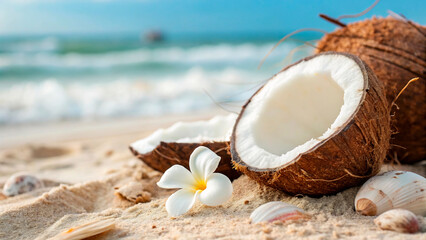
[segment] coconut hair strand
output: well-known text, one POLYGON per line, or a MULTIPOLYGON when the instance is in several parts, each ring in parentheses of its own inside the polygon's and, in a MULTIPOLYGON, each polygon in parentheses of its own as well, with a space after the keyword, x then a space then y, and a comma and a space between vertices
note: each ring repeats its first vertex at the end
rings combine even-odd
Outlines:
POLYGON ((354 18, 359 17, 364 15, 374 8, 380 1, 381 0, 376 0, 373 4, 366 9, 359 13, 358 14, 344 15, 338 17, 337 20, 340 20, 346 18, 354 18))
POLYGON ((288 34, 282 38, 281 38, 277 44, 275 44, 273 48, 265 55, 261 61, 258 66, 258 69, 260 69, 263 64, 270 54, 283 42, 290 37, 301 32, 309 31, 313 31, 320 32, 324 34, 328 34, 329 33, 321 29, 313 28, 304 28, 292 32, 288 34))
POLYGON ((214 103, 220 108, 227 112, 232 113, 238 114, 239 113, 226 108, 225 106, 214 99, 208 91, 204 89, 204 93, 208 96, 213 103, 214 103))
POLYGON ((340 16, 336 18, 333 18, 328 16, 324 14, 319 14, 319 16, 329 22, 341 27, 346 27, 346 24, 343 23, 339 20, 346 18, 354 18, 362 16, 369 12, 372 9, 378 4, 380 0, 376 0, 373 4, 366 9, 361 12, 357 14, 345 15, 340 16))
POLYGON ((414 77, 416 78, 413 78, 407 82, 407 83, 398 94, 392 102, 389 109, 390 111, 392 108, 392 107, 400 96, 407 88, 411 83, 416 81, 419 80, 419 77, 414 77))

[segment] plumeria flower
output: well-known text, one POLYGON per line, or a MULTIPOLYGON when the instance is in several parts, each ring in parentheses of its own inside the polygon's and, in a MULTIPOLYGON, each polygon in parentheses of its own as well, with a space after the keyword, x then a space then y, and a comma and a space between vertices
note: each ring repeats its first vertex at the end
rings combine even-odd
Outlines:
POLYGON ((176 217, 185 213, 191 209, 197 199, 197 198, 204 204, 208 206, 217 206, 222 204, 228 200, 231 197, 233 189, 232 184, 228 177, 222 174, 214 172, 217 168, 220 161, 220 157, 208 148, 201 146, 194 150, 190 157, 189 161, 190 171, 180 165, 175 165, 169 168, 163 175, 157 185, 162 188, 172 189, 181 188, 167 199, 166 205, 166 209, 169 215, 173 217, 176 217))

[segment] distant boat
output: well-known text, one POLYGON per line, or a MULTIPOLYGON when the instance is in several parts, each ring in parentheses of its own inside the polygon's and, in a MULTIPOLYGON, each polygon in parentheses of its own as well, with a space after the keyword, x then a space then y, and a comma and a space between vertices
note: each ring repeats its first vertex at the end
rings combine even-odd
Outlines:
POLYGON ((144 40, 148 41, 149 42, 160 42, 164 40, 164 34, 160 31, 156 30, 152 30, 147 32, 144 34, 144 40))

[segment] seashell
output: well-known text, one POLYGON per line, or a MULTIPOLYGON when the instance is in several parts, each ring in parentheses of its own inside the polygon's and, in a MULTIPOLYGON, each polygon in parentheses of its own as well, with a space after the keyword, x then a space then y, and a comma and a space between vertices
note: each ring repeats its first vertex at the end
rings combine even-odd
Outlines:
POLYGON ((404 233, 414 233, 418 232, 420 228, 419 223, 415 214, 407 210, 401 209, 393 209, 383 213, 374 220, 374 222, 380 229, 385 230, 389 230, 404 233))
POLYGON ((8 179, 4 185, 3 190, 3 194, 9 197, 14 196, 25 193, 44 187, 44 186, 43 182, 36 177, 34 176, 20 173, 12 175, 9 179, 8 179))
POLYGON ((76 240, 85 239, 113 229, 115 226, 115 220, 111 218, 107 218, 105 219, 98 219, 94 221, 84 224, 74 228, 71 228, 61 233, 50 239, 51 240, 76 240))
POLYGON ((255 209, 250 216, 252 223, 281 221, 284 222, 290 220, 296 220, 307 219, 311 217, 301 209, 295 206, 279 201, 273 201, 264 204, 255 209))
POLYGON ((139 203, 143 203, 150 202, 151 200, 152 194, 144 189, 142 183, 138 182, 129 182, 115 191, 115 194, 124 199, 131 202, 135 203, 135 204, 139 203))
POLYGON ((372 216, 380 214, 388 210, 399 208, 408 210, 418 215, 426 215, 426 179, 419 175, 411 172, 403 171, 391 171, 380 175, 370 178, 361 188, 358 192, 355 199, 355 205, 356 211, 364 215, 372 216))

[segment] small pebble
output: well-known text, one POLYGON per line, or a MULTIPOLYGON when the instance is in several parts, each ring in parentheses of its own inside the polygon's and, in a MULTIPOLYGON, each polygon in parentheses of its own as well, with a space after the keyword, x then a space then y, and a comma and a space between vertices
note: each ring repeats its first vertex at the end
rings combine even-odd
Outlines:
POLYGON ((155 203, 151 205, 152 208, 156 208, 160 206, 158 203, 155 203))
POLYGON ((7 196, 2 193, 0 193, 0 200, 3 200, 7 198, 7 196))
POLYGON ((263 227, 265 228, 262 228, 262 231, 267 234, 271 233, 272 231, 272 229, 267 227, 263 227))
POLYGON ((23 174, 14 174, 7 180, 3 188, 3 194, 6 196, 10 197, 29 192, 33 191, 40 188, 44 187, 44 186, 43 182, 36 177, 31 175, 23 174))
POLYGON ((105 156, 108 157, 112 156, 114 153, 114 151, 113 150, 109 150, 105 152, 105 156))
POLYGON ((141 175, 141 179, 148 179, 149 177, 147 173, 146 172, 142 172, 141 175))
POLYGON ((333 231, 332 234, 333 238, 338 239, 340 238, 339 234, 335 231, 333 231))

